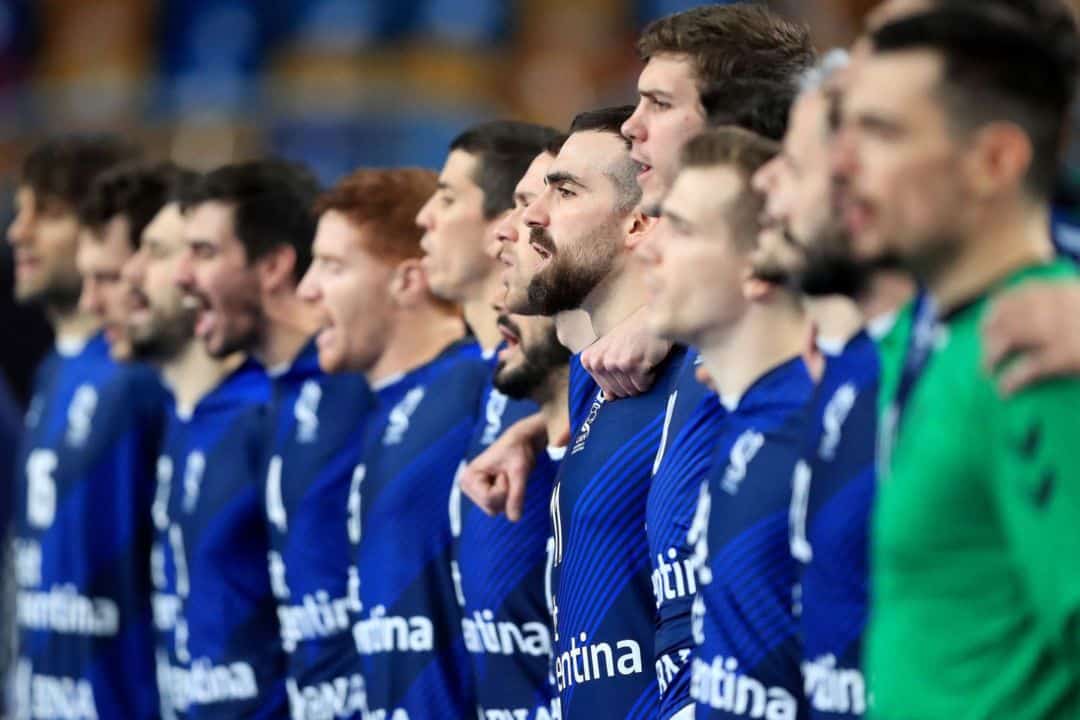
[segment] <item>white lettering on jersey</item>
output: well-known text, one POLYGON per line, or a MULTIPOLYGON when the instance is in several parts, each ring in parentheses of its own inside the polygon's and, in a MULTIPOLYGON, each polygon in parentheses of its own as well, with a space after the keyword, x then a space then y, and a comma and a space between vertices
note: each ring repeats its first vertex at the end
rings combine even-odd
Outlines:
POLYGON ((632 676, 643 672, 642 654, 640 646, 636 641, 628 639, 620 640, 613 646, 606 642, 588 644, 586 633, 582 632, 577 637, 571 636, 571 648, 555 658, 555 671, 557 687, 560 693, 572 686, 619 676, 632 676))
POLYGON ((417 387, 408 391, 401 401, 391 410, 383 437, 383 446, 391 446, 400 444, 409 428, 411 417, 425 396, 426 391, 425 387, 417 387))
POLYGON ((48 591, 19 590, 16 595, 16 612, 18 625, 29 630, 50 630, 58 633, 94 637, 104 637, 115 636, 119 629, 119 608, 111 598, 82 596, 73 584, 53 585, 48 591))
POLYGON ((797 701, 789 691, 782 687, 767 687, 756 679, 740 672, 736 659, 717 656, 710 662, 698 658, 694 658, 691 682, 691 696, 700 703, 718 710, 750 718, 770 720, 794 720, 797 716, 797 701))
POLYGON ((206 467, 206 460, 203 452, 195 450, 189 453, 186 459, 183 484, 184 490, 182 507, 185 512, 189 513, 193 512, 198 501, 202 480, 206 467))
POLYGON ((169 456, 159 456, 156 467, 156 477, 157 481, 154 499, 152 505, 152 516, 156 530, 165 531, 169 525, 168 505, 171 489, 171 484, 174 468, 172 460, 169 456))
POLYGON ((300 688, 293 677, 286 680, 286 686, 292 720, 331 720, 337 718, 367 717, 366 692, 362 676, 358 674, 354 674, 300 688))
POLYGON ((15 578, 18 586, 24 588, 38 587, 42 581, 42 551, 39 541, 14 537, 13 543, 15 578))
MULTIPOLYGON (((704 586, 709 585, 712 581, 711 569, 708 563, 708 528, 711 511, 711 496, 708 479, 701 483, 698 501, 688 534, 687 541, 692 550, 691 564, 699 585, 704 586)), ((691 622, 692 633, 695 644, 700 645, 704 642, 703 622, 704 618, 704 605, 702 597, 698 592, 692 605, 691 622)))
POLYGON ((271 458, 268 466, 267 479, 265 493, 265 506, 266 516, 271 525, 281 534, 287 533, 287 513, 284 504, 281 486, 282 482, 282 472, 283 460, 278 454, 271 458))
POLYGON ((497 390, 492 389, 486 405, 485 412, 486 425, 481 438, 481 444, 485 446, 491 445, 498 437, 502 428, 502 418, 508 403, 508 397, 497 390))
POLYGON ((812 547, 808 539, 806 526, 812 476, 812 472, 808 464, 804 461, 800 460, 796 465, 793 477, 791 506, 789 512, 790 551, 793 557, 800 562, 809 563, 813 557, 812 547))
POLYGON ((673 546, 664 553, 658 553, 651 579, 656 607, 659 608, 666 602, 695 595, 697 591, 695 572, 695 561, 693 556, 679 559, 677 549, 673 546))
POLYGON ((477 654, 513 655, 517 653, 538 657, 550 656, 552 647, 550 633, 546 624, 541 622, 530 622, 519 625, 509 621, 495 621, 493 612, 487 608, 481 611, 474 611, 471 616, 461 619, 467 651, 477 654))
POLYGON ((28 483, 27 494, 27 521, 32 527, 47 528, 54 522, 57 504, 57 490, 54 474, 58 466, 57 454, 51 449, 35 449, 28 454, 25 469, 28 483))
POLYGON ((302 386, 294 408, 294 414, 297 424, 296 438, 298 443, 307 444, 316 441, 319 427, 318 408, 322 395, 322 387, 314 380, 307 380, 302 386))
POLYGON ((97 390, 91 385, 83 384, 77 388, 68 407, 66 442, 70 447, 80 447, 85 444, 92 428, 92 421, 98 402, 97 390))
POLYGON ((363 656, 388 652, 430 652, 433 648, 434 627, 431 619, 423 616, 404 617, 386 616, 385 606, 379 605, 373 608, 368 619, 358 621, 353 628, 353 634, 357 649, 363 656))
POLYGON ((836 657, 830 654, 802 663, 805 693, 814 708, 822 713, 846 713, 862 715, 867 711, 865 679, 859 669, 847 668, 837 668, 836 657))
POLYGON ((199 658, 188 667, 172 665, 159 656, 158 667, 158 676, 167 678, 166 687, 176 710, 183 712, 194 706, 207 705, 231 701, 248 700, 258 697, 258 687, 254 670, 249 663, 237 662, 226 665, 215 665, 207 658, 199 658))
POLYGON ((743 432, 733 445, 729 457, 729 463, 722 482, 722 488, 731 495, 736 494, 742 481, 746 477, 747 467, 764 444, 764 437, 761 433, 751 429, 743 432))
POLYGON ((332 598, 327 590, 319 590, 313 593, 305 594, 297 605, 288 606, 280 605, 277 610, 283 647, 287 653, 293 653, 301 641, 329 637, 350 631, 350 611, 359 613, 360 607, 352 597, 332 598))
POLYGON ((591 432, 591 426, 596 420, 600 411, 606 402, 603 391, 599 390, 587 416, 580 427, 571 450, 571 455, 576 454, 584 449, 591 432))
POLYGON ((857 391, 853 383, 849 382, 838 388, 825 407, 823 415, 823 433, 819 448, 819 455, 823 460, 830 461, 834 459, 837 448, 842 437, 843 426, 854 406, 858 395, 857 391))
POLYGON ((33 673, 32 664, 27 660, 20 660, 15 671, 14 687, 15 709, 13 717, 17 720, 97 720, 98 716, 92 685, 85 679, 33 673))

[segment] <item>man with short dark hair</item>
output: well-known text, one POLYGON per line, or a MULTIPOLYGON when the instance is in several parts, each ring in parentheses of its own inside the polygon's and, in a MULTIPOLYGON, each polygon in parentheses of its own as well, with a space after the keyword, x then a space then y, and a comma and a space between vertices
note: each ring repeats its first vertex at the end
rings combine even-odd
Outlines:
POLYGON ((267 515, 270 504, 263 481, 267 474, 268 433, 286 411, 271 402, 272 389, 266 372, 286 372, 315 328, 313 313, 295 298, 296 280, 310 256, 316 184, 303 169, 274 160, 222 166, 197 180, 182 196, 184 251, 174 272, 187 306, 194 314, 194 331, 217 369, 173 410, 159 473, 155 520, 166 559, 159 595, 177 599, 160 637, 158 662, 164 704, 172 712, 199 716, 219 708, 231 715, 278 717, 286 713, 288 660, 282 641, 267 515), (222 679, 207 688, 202 679, 208 672, 222 679))
POLYGON ((79 227, 77 212, 95 177, 116 164, 133 159, 135 151, 117 138, 68 137, 49 140, 32 150, 24 163, 16 196, 17 214, 7 234, 16 256, 16 295, 20 301, 44 304, 56 331, 56 349, 38 369, 33 399, 16 459, 14 538, 18 649, 13 675, 14 716, 154 718, 159 714, 153 668, 149 565, 151 536, 150 506, 163 396, 158 381, 148 369, 121 365, 112 361, 97 319, 78 309, 81 282, 75 261, 79 227))
POLYGON ((844 211, 857 254, 865 258, 891 252, 926 285, 928 295, 915 304, 892 332, 903 351, 887 359, 882 374, 882 471, 873 523, 871 613, 867 644, 867 673, 880 717, 1068 717, 1080 713, 1076 626, 1080 590, 1069 560, 1080 546, 1076 522, 1078 487, 1073 421, 1080 388, 1075 380, 1046 381, 1003 399, 981 368, 980 324, 989 302, 1004 290, 1040 280, 1075 280, 1074 268, 1054 261, 1047 214, 1065 124, 1074 95, 1078 60, 1076 27, 1047 26, 1000 8, 946 8, 894 21, 873 33, 873 49, 854 76, 845 98, 837 170, 844 181, 844 211))
MULTIPOLYGON (((654 657, 655 629, 645 525, 646 503, 652 471, 660 453, 669 385, 685 351, 678 348, 663 365, 651 391, 613 404, 575 359, 571 364, 570 395, 571 441, 553 492, 551 508, 554 533, 552 586, 555 627, 555 674, 564 718, 591 717, 600 714, 622 717, 651 717, 660 710, 654 657)), ((541 260, 530 275, 503 276, 524 281, 525 288, 509 287, 510 311, 555 316, 563 342, 578 353, 598 334, 605 335, 643 304, 641 276, 631 252, 651 230, 654 221, 641 214, 635 164, 618 130, 633 110, 627 107, 582 113, 574 119, 569 137, 547 171, 547 187, 529 203, 522 216, 530 229, 529 243, 541 260), (574 328, 573 319, 580 308, 588 314, 592 328, 574 328)))
POLYGON ((99 317, 113 357, 122 361, 131 358, 130 340, 125 336, 127 290, 121 279, 123 265, 138 248, 142 231, 164 204, 176 168, 170 164, 127 164, 108 171, 96 178, 79 209, 81 229, 76 261, 83 279, 81 301, 83 310, 99 317))
MULTIPOLYGON (((500 358, 521 354, 521 337, 514 334, 512 322, 496 322, 495 289, 500 283, 493 251, 498 227, 504 226, 514 205, 514 187, 536 156, 558 135, 554 129, 520 122, 494 121, 470 127, 452 141, 436 190, 416 218, 423 231, 424 267, 435 295, 462 304, 466 322, 489 358, 492 374, 481 403, 466 460, 476 457, 516 421, 540 411, 532 396, 534 391, 547 393, 547 376, 553 367, 534 369, 541 373, 509 396, 500 390, 499 371, 505 364, 500 358)), ((456 480, 450 501, 451 525, 455 540, 452 564, 457 600, 464 613, 465 642, 473 665, 479 706, 486 713, 552 713, 553 688, 548 680, 551 649, 547 600, 544 595, 548 518, 548 499, 558 463, 545 454, 529 478, 535 482, 520 525, 503 518, 487 516, 462 494, 456 480), (509 622, 534 639, 529 645, 491 648, 480 640, 484 627, 500 627, 509 622), (513 554, 504 551, 509 544, 517 549, 513 554), (506 578, 517 579, 508 588, 506 578)), ((531 342, 527 352, 550 364, 551 350, 544 350, 545 336, 531 342)), ((518 364, 519 370, 532 368, 531 363, 518 364)), ((567 358, 554 354, 564 367, 567 358)), ((556 394, 564 385, 549 389, 556 394)))

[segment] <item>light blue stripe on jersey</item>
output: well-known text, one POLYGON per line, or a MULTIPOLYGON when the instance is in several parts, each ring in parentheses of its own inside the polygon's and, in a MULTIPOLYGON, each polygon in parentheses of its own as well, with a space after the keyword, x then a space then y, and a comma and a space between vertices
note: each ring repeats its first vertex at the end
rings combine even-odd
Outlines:
POLYGON ((190 416, 171 415, 158 465, 158 485, 154 511, 158 559, 155 575, 158 633, 158 673, 164 716, 197 720, 224 718, 280 718, 286 716, 285 661, 267 567, 269 546, 259 489, 269 387, 265 372, 250 361, 235 371, 199 402, 190 416))
POLYGON ((687 539, 701 485, 712 463, 725 411, 717 395, 696 380, 699 358, 696 352, 689 350, 674 385, 669 401, 669 419, 666 431, 666 448, 650 487, 647 511, 647 523, 652 569, 652 583, 657 612, 656 650, 658 679, 662 695, 660 718, 666 720, 693 703, 690 693, 690 657, 694 644, 691 629, 691 613, 696 586, 691 560, 692 550, 687 539))
POLYGON ((287 688, 291 716, 296 720, 312 717, 359 718, 363 704, 363 682, 351 630, 350 613, 359 611, 358 581, 347 531, 349 487, 362 455, 365 422, 375 399, 363 375, 348 373, 329 375, 320 370, 316 345, 311 340, 285 372, 273 378, 273 400, 270 412, 270 435, 261 494, 272 549, 269 560, 271 584, 275 594, 283 646, 288 658, 287 688))
POLYGON ((14 717, 85 717, 149 719, 158 716, 158 699, 153 672, 153 638, 150 601, 150 508, 153 491, 153 472, 163 413, 164 392, 155 376, 146 367, 113 363, 104 336, 99 333, 75 354, 52 353, 38 370, 24 434, 15 461, 13 540, 17 588, 19 649, 13 674, 14 717))
POLYGON ((695 718, 796 717, 803 704, 799 645, 792 598, 798 576, 797 566, 790 553, 788 525, 792 494, 792 479, 804 446, 814 385, 801 359, 797 358, 777 366, 755 382, 723 422, 714 465, 703 487, 689 539, 694 547, 700 593, 694 605, 694 630, 698 646, 694 653, 691 692, 696 701, 695 718))
POLYGON ((558 477, 552 503, 556 558, 554 570, 556 648, 555 669, 564 719, 600 717, 656 717, 659 701, 653 654, 655 638, 655 604, 652 598, 645 521, 646 502, 666 415, 669 392, 686 351, 678 347, 659 370, 654 388, 641 396, 610 402, 604 401, 597 385, 588 378, 577 357, 571 362, 570 405, 575 431, 558 477))
POLYGON ((355 534, 362 609, 355 619, 354 634, 361 660, 368 712, 392 717, 402 710, 412 720, 472 716, 476 710, 472 679, 461 631, 461 614, 450 570, 451 537, 448 510, 455 472, 466 454, 482 393, 491 372, 475 343, 463 341, 452 346, 431 362, 376 390, 378 402, 367 427, 362 471, 354 477, 349 500, 351 526, 355 534))
POLYGON ((867 615, 869 518, 874 496, 879 358, 873 341, 865 332, 854 336, 838 355, 826 357, 825 370, 817 392, 806 457, 808 470, 799 481, 807 505, 794 515, 792 552, 803 565, 800 624, 804 646, 803 665, 812 718, 861 718, 867 707, 865 683, 861 670, 861 641, 867 615))

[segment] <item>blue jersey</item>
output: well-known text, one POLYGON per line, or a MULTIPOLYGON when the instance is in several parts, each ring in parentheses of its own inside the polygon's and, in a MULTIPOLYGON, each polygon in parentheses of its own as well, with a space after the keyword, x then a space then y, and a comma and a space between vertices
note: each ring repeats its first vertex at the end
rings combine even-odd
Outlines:
POLYGON ((350 538, 356 545, 361 607, 352 631, 360 657, 366 695, 365 715, 391 720, 471 717, 477 712, 471 670, 461 631, 462 618, 451 572, 451 534, 448 510, 455 474, 466 453, 490 367, 480 356, 479 347, 471 340, 455 343, 432 361, 376 388, 376 406, 368 420, 362 464, 352 478, 348 502, 350 538))
MULTIPOLYGON (((550 677, 551 643, 548 579, 549 535, 548 505, 561 451, 551 450, 540 455, 528 479, 522 519, 513 524, 503 516, 489 517, 455 486, 450 507, 452 532, 456 538, 453 571, 459 580, 458 597, 463 613, 462 628, 466 646, 472 662, 481 719, 516 718, 523 720, 548 720, 559 715, 552 707, 555 695, 550 677)), ((489 383, 467 455, 468 461, 481 454, 508 426, 539 411, 532 401, 509 399, 489 383)))
POLYGON ((659 691, 655 666, 656 615, 650 577, 649 547, 646 532, 646 501, 660 446, 671 387, 687 353, 684 348, 675 348, 659 369, 654 387, 642 395, 607 403, 598 385, 586 374, 577 357, 571 362, 570 403, 574 432, 558 476, 551 503, 554 542, 553 577, 554 602, 555 676, 564 718, 656 718, 659 706, 659 691))
POLYGON ((874 495, 879 359, 874 341, 864 332, 854 336, 838 355, 826 356, 825 369, 817 390, 809 432, 810 444, 794 476, 791 521, 791 553, 803 566, 801 589, 801 627, 803 643, 803 669, 811 713, 814 718, 860 718, 866 710, 865 684, 861 670, 861 641, 867 615, 868 557, 868 522, 874 495))
POLYGON ((687 541, 701 485, 711 465, 725 411, 717 395, 697 380, 696 372, 700 362, 696 352, 689 351, 668 398, 667 414, 661 440, 661 448, 648 496, 646 518, 652 570, 652 587, 657 615, 655 654, 657 675, 662 698, 659 718, 665 720, 694 702, 690 696, 690 658, 694 644, 691 628, 691 610, 697 590, 692 564, 693 549, 687 541))
POLYGON ((789 547, 789 519, 793 473, 804 449, 814 385, 800 357, 777 366, 756 381, 728 413, 721 430, 715 461, 702 488, 690 535, 698 577, 698 596, 694 603, 693 628, 697 646, 694 653, 690 692, 696 701, 695 718, 797 718, 802 704, 801 650, 792 599, 799 571, 789 547))
POLYGON ((157 666, 165 718, 282 718, 287 716, 284 681, 285 663, 267 567, 268 540, 259 488, 260 461, 269 385, 263 369, 250 361, 233 372, 199 402, 190 414, 171 413, 158 466, 153 518, 157 533, 154 551, 154 614, 158 637, 157 666))
POLYGON ((286 371, 272 378, 273 384, 267 464, 261 489, 270 541, 269 568, 281 632, 282 645, 288 659, 287 690, 293 719, 360 717, 363 683, 351 633, 350 612, 359 611, 359 584, 347 531, 347 502, 352 476, 361 459, 364 424, 374 398, 362 374, 325 374, 319 369, 317 348, 310 342, 286 371))
POLYGON ((149 718, 158 716, 158 699, 153 670, 153 633, 150 602, 150 510, 154 486, 153 473, 164 407, 164 390, 148 367, 113 363, 104 337, 99 334, 74 354, 52 353, 39 369, 24 434, 16 458, 13 533, 19 649, 14 672, 14 718, 149 718))

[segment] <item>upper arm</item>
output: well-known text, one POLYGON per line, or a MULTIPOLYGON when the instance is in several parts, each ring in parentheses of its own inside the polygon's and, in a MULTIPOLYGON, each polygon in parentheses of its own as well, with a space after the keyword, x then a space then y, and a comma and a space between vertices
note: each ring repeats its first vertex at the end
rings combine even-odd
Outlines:
POLYGON ((1080 438, 1077 421, 1080 417, 1080 379, 1065 379, 1037 385, 1005 400, 996 399, 999 408, 994 451, 998 454, 991 490, 1009 548, 1036 613, 1039 628, 1051 638, 1063 640, 1075 649, 1080 649, 1075 619, 1080 611, 1080 572, 1077 565, 1080 554, 1080 438))

